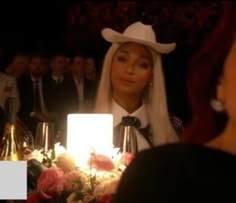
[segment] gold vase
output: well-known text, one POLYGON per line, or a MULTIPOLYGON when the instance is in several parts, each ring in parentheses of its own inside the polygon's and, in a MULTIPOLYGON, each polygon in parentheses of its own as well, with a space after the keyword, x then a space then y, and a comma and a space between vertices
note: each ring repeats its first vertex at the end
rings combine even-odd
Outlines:
POLYGON ((20 147, 17 141, 16 130, 16 98, 12 97, 9 97, 6 101, 5 109, 7 117, 7 121, 5 125, 4 131, 3 138, 0 145, 0 160, 11 161, 17 161, 21 159, 20 147))
POLYGON ((11 161, 17 161, 22 159, 19 147, 17 143, 15 132, 15 126, 16 125, 7 123, 5 127, 4 133, 0 149, 1 149, 0 154, 0 160, 11 161))

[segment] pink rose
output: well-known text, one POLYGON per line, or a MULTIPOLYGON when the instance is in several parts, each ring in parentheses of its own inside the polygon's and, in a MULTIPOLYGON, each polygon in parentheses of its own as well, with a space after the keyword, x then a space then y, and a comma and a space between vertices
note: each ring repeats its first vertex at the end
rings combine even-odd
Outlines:
POLYGON ((27 198, 27 203, 40 203, 41 199, 41 197, 39 193, 33 193, 29 194, 29 196, 27 198))
POLYGON ((83 203, 88 203, 92 202, 95 198, 94 196, 90 195, 86 195, 83 199, 83 203))
POLYGON ((44 170, 40 176, 37 182, 37 185, 38 189, 43 197, 47 199, 50 199, 54 196, 52 195, 57 195, 61 193, 63 189, 63 184, 62 180, 64 172, 63 174, 63 172, 60 168, 52 167, 51 168, 44 170))
POLYGON ((127 152, 123 155, 122 160, 125 165, 129 165, 132 160, 134 159, 134 155, 130 153, 127 153, 127 152))
POLYGON ((92 167, 96 168, 98 170, 104 171, 108 171, 113 170, 115 166, 112 160, 108 157, 104 155, 100 154, 94 154, 89 161, 91 161, 91 163, 92 167))
POLYGON ((112 201, 112 195, 108 194, 104 195, 103 195, 96 198, 96 202, 99 203, 111 203, 112 201))

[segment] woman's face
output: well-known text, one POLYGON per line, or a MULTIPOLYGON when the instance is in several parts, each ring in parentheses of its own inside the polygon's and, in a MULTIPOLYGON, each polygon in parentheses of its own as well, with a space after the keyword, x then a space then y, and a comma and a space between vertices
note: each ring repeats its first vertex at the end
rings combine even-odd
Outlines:
POLYGON ((233 122, 236 127, 236 95, 235 91, 236 87, 236 43, 235 41, 228 56, 225 63, 224 68, 223 74, 221 78, 217 87, 217 96, 225 105, 226 110, 229 117, 229 120, 233 122))
POLYGON ((153 59, 151 54, 149 50, 144 46, 140 44, 134 43, 126 43, 120 47, 115 54, 112 61, 111 70, 111 82, 113 91, 113 95, 116 94, 121 94, 136 95, 141 96, 145 88, 152 82, 153 70, 153 59))

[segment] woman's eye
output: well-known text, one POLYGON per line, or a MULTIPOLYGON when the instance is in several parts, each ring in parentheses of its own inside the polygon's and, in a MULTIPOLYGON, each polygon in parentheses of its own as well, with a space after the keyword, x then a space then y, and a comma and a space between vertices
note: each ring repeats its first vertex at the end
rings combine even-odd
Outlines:
POLYGON ((141 63, 138 65, 142 68, 146 69, 150 67, 150 64, 145 62, 141 63))
POLYGON ((122 62, 126 62, 128 60, 126 58, 122 56, 118 56, 117 59, 118 61, 122 62))

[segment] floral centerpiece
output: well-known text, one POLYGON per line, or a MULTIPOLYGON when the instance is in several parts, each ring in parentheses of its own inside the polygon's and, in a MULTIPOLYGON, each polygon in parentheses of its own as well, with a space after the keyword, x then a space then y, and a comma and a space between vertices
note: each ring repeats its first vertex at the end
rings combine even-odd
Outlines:
POLYGON ((78 166, 75 159, 67 153, 66 149, 57 142, 53 150, 49 150, 46 154, 41 150, 35 150, 24 158, 28 160, 28 196, 27 203, 34 203, 53 202, 58 203, 62 202, 69 203, 108 203, 112 201, 112 196, 116 191, 117 186, 122 173, 133 157, 131 154, 121 154, 116 148, 111 157, 106 156, 101 154, 91 153, 91 155, 84 166, 78 166))

